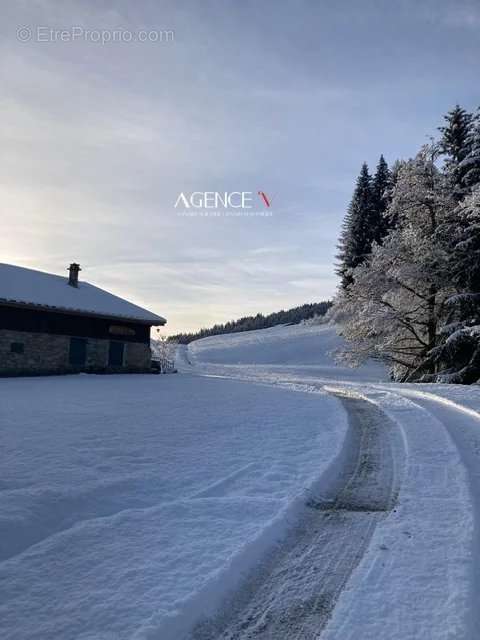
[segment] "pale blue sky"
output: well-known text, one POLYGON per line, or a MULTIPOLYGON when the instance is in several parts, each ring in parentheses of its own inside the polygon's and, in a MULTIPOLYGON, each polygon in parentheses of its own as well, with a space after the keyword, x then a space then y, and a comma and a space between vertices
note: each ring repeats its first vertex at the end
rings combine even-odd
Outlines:
POLYGON ((480 3, 461 1, 273 1, 140 1, 82 2, 39 0, 12 3, 2 0, 1 49, 2 155, 0 261, 61 273, 72 260, 81 262, 85 278, 169 318, 169 332, 191 329, 259 311, 267 312, 332 296, 336 288, 333 260, 339 228, 361 163, 366 160, 373 168, 382 152, 388 161, 412 155, 441 122, 441 116, 457 102, 472 110, 480 103, 479 81, 480 37, 480 3), (264 191, 273 197, 272 218, 180 218, 173 206, 180 191, 264 191), (127 42, 95 43, 83 37, 72 43, 36 41, 37 27, 174 31, 174 42, 152 43, 127 42), (16 35, 20 26, 32 29, 32 40, 20 43, 16 35))

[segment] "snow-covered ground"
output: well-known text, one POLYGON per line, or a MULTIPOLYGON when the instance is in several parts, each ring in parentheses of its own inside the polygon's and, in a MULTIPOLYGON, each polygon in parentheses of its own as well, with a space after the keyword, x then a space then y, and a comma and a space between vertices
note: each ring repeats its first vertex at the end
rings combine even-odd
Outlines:
POLYGON ((342 344, 333 327, 285 327, 204 339, 178 351, 178 376, 80 376, 0 380, 0 614, 2 639, 159 640, 250 638, 351 640, 390 639, 474 639, 480 636, 480 618, 474 601, 480 585, 480 395, 479 387, 393 385, 377 363, 353 371, 336 365, 329 353, 342 344))
POLYGON ((315 396, 234 382, 189 376, 81 376, 0 380, 1 449, 0 536, 0 616, 3 640, 58 639, 178 638, 198 614, 215 606, 226 589, 234 584, 295 517, 296 505, 320 478, 340 449, 346 428, 345 414, 332 397, 323 397, 321 416, 315 396))
POLYGON ((480 580, 480 471, 480 388, 449 385, 400 385, 387 382, 386 372, 375 362, 353 370, 336 365, 331 352, 343 345, 333 326, 321 325, 281 327, 249 333, 206 338, 180 350, 179 365, 184 371, 191 367, 206 374, 240 379, 318 394, 326 391, 361 398, 379 407, 396 426, 403 443, 405 462, 402 470, 397 506, 377 526, 366 551, 335 604, 328 624, 321 637, 330 640, 353 640, 380 637, 403 640, 407 638, 476 638, 480 636, 480 619, 475 602, 480 580))

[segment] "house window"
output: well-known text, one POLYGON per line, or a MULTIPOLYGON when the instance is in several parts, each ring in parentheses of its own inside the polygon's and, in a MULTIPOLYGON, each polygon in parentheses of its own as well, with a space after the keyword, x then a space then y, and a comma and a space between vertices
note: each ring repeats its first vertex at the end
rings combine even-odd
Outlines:
POLYGON ((79 338, 74 337, 70 338, 69 359, 69 364, 76 367, 83 367, 86 363, 87 339, 83 338, 79 338))
POLYGON ((109 366, 119 367, 123 366, 124 362, 124 356, 125 344, 122 342, 110 341, 109 348, 109 353, 108 362, 109 366))
POLYGON ((24 343, 18 342, 12 342, 10 345, 10 349, 11 353, 19 354, 23 354, 24 352, 24 343))

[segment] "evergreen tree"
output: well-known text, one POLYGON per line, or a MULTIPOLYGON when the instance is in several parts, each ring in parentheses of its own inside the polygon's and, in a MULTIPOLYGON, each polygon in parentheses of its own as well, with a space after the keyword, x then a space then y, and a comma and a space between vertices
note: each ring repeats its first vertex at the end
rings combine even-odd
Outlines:
POLYGON ((431 357, 440 373, 436 380, 444 382, 470 384, 480 380, 480 187, 467 195, 447 219, 442 227, 440 237, 443 242, 446 259, 444 282, 450 283, 453 295, 449 295, 445 305, 447 313, 441 333, 442 340, 436 349, 432 352, 431 357))
POLYGON ((459 291, 465 291, 474 295, 480 295, 480 186, 464 199, 457 209, 451 232, 451 237, 455 241, 451 253, 451 274, 459 291))
POLYGON ((382 153, 379 160, 374 178, 372 187, 374 208, 374 216, 371 222, 372 226, 373 240, 380 244, 387 233, 389 229, 388 219, 386 216, 386 211, 390 200, 392 181, 388 165, 382 153))
POLYGON ((446 173, 452 185, 454 197, 459 201, 465 192, 464 187, 464 179, 465 169, 462 164, 468 154, 468 139, 471 127, 472 115, 458 105, 443 117, 447 125, 438 128, 442 134, 439 144, 439 151, 446 156, 446 173))
MULTIPOLYGON (((401 160, 396 160, 393 164, 390 173, 390 186, 387 195, 388 205, 391 204, 393 196, 400 174, 406 163, 401 160)), ((398 211, 388 206, 388 207, 385 213, 385 222, 388 233, 394 229, 395 229, 398 223, 398 211)))
POLYGON ((476 114, 472 120, 470 128, 466 138, 467 153, 465 157, 461 162, 460 167, 462 173, 463 183, 467 190, 471 190, 480 185, 480 106, 476 114))
POLYGON ((337 271, 341 278, 341 285, 344 290, 353 282, 351 271, 363 263, 370 252, 373 238, 371 224, 375 217, 375 213, 372 180, 366 163, 364 163, 357 181, 353 196, 343 223, 341 235, 338 247, 339 251, 337 257, 339 264, 337 271))

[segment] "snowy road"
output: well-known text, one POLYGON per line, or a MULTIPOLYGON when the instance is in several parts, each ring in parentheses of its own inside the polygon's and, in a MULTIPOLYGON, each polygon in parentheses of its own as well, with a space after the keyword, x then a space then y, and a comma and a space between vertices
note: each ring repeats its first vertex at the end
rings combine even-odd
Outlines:
POLYGON ((218 616, 199 625, 191 637, 195 640, 228 640, 254 638, 269 640, 289 639, 310 640, 318 635, 326 623, 345 584, 365 552, 377 524, 394 506, 398 489, 400 470, 398 466, 403 459, 402 446, 394 424, 373 404, 358 399, 341 398, 349 416, 349 429, 340 455, 328 486, 322 486, 322 494, 311 495, 299 517, 296 529, 265 558, 261 566, 251 574, 243 587, 224 607, 218 616))
POLYGON ((466 469, 474 516, 471 550, 472 557, 476 560, 470 564, 471 574, 471 583, 469 593, 470 599, 466 624, 466 636, 470 638, 478 638, 480 631, 480 612, 478 606, 478 593, 480 593, 480 415, 469 407, 460 405, 446 404, 443 396, 422 397, 423 393, 413 390, 402 390, 401 393, 410 398, 418 405, 437 418, 448 431, 459 452, 463 464, 466 469))
POLYGON ((316 394, 341 393, 353 398, 345 404, 350 422, 358 420, 358 408, 367 415, 366 424, 375 424, 375 404, 389 427, 391 457, 383 456, 384 468, 393 464, 394 480, 372 474, 375 487, 370 495, 378 495, 379 486, 398 488, 398 502, 395 509, 368 513, 362 523, 371 522, 360 544, 354 529, 364 514, 345 510, 342 521, 326 520, 327 510, 311 526, 312 516, 303 519, 298 535, 277 549, 236 602, 225 602, 229 616, 212 621, 210 634, 197 636, 202 639, 211 637, 225 640, 257 638, 344 640, 370 640, 375 637, 403 640, 476 640, 480 635, 480 618, 475 604, 480 584, 480 472, 480 395, 478 387, 464 388, 442 385, 413 385, 398 385, 386 382, 384 373, 375 365, 352 371, 336 366, 328 352, 340 342, 331 326, 315 327, 280 327, 247 335, 221 336, 200 340, 189 347, 188 360, 180 355, 180 364, 201 375, 238 379, 247 382, 316 394), (335 543, 339 538, 345 554, 337 556, 335 543), (295 562, 299 562, 301 579, 295 571, 295 562), (336 563, 339 556, 347 559, 344 565, 336 563), (351 543, 350 526, 357 544, 351 543), (284 363, 279 365, 278 352, 284 363))

